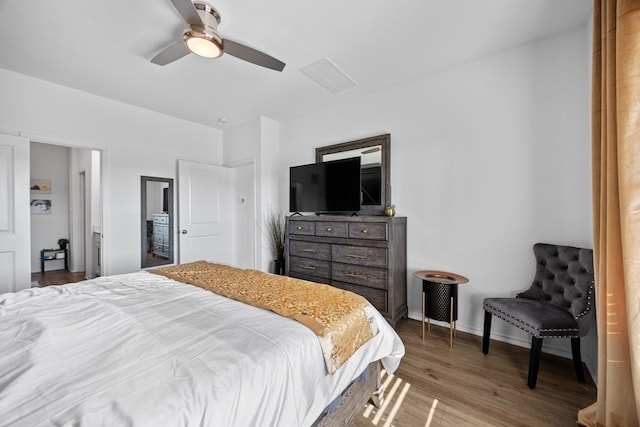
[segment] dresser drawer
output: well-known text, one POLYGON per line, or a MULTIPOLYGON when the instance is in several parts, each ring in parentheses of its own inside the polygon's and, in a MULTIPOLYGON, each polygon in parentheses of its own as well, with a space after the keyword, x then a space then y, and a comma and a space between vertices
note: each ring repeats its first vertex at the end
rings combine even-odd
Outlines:
POLYGON ((396 217, 332 215, 314 215, 304 216, 294 215, 286 218, 286 246, 287 274, 292 277, 319 283, 327 283, 335 287, 351 291, 364 297, 393 325, 408 313, 407 300, 406 247, 407 221, 405 217, 396 217))
POLYGON ((332 245, 332 261, 334 262, 367 266, 383 268, 387 268, 387 248, 375 248, 358 246, 332 245))
POLYGON ((154 234, 157 234, 168 235, 168 226, 166 225, 156 225, 158 224, 154 225, 153 230, 154 234))
POLYGON ((348 234, 347 231, 347 223, 339 222, 316 222, 316 231, 315 229, 316 236, 329 237, 337 237, 346 238, 348 234))
POLYGON ((302 273, 293 271, 289 271, 288 273, 289 277, 291 277, 304 280, 322 284, 330 284, 330 282, 329 278, 323 278, 314 276, 307 274, 302 273))
POLYGON ((365 267, 356 265, 343 264, 334 262, 331 268, 331 275, 332 281, 337 281, 357 284, 374 288, 385 289, 387 288, 387 270, 369 267, 365 267))
POLYGON ((168 224, 169 220, 168 215, 154 215, 153 220, 154 223, 157 224, 168 224))
POLYGON ((316 243, 303 241, 289 240, 289 252, 290 256, 297 256, 325 260, 329 260, 331 252, 329 244, 321 243, 316 243))
POLYGON ((388 240, 387 231, 387 223, 353 223, 349 223, 348 230, 348 237, 351 238, 361 239, 378 240, 388 240))
POLYGON ((315 235, 315 223, 308 221, 290 221, 290 228, 289 233, 295 235, 315 235))
POLYGON ((154 243, 165 244, 166 244, 168 239, 167 238, 165 235, 159 234, 155 234, 154 233, 153 238, 154 243))
POLYGON ((387 313, 387 292, 382 290, 370 288, 342 282, 331 282, 332 286, 353 292, 362 296, 368 300, 376 309, 382 313, 387 313))
POLYGON ((330 263, 327 261, 313 259, 294 256, 290 256, 289 263, 289 271, 325 278, 330 278, 330 263))

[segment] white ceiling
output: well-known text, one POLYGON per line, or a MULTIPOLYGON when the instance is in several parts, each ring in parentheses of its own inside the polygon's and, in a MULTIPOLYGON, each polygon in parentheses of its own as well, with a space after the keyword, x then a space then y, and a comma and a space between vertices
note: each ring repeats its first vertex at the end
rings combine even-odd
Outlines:
POLYGON ((288 64, 282 73, 256 66, 227 55, 213 61, 191 55, 163 67, 150 63, 151 57, 181 36, 185 24, 169 0, 0 0, 0 67, 112 99, 217 128, 224 128, 216 122, 220 116, 228 118, 228 127, 260 115, 281 120, 406 82, 437 70, 586 23, 592 11, 592 1, 588 0, 289 0, 210 0, 221 15, 220 34, 262 50, 288 64), (299 69, 326 56, 357 82, 356 87, 333 95, 309 79, 299 69))

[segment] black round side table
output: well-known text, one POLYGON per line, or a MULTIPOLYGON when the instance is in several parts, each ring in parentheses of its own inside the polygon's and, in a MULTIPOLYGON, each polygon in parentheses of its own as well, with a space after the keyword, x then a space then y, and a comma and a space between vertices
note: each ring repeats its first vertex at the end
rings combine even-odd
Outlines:
POLYGON ((449 322, 450 327, 450 348, 452 348, 456 327, 456 323, 458 316, 458 284, 466 283, 469 281, 466 277, 453 273, 441 271, 427 270, 418 271, 413 275, 423 281, 422 294, 422 338, 424 342, 425 330, 424 324, 426 316, 429 333, 430 331, 430 319, 449 322))

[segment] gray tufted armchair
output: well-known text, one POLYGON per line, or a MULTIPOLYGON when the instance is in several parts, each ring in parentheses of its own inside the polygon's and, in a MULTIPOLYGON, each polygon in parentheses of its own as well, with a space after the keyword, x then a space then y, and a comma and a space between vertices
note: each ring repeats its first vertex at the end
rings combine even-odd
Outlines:
POLYGON ((516 326, 532 335, 528 377, 528 385, 531 389, 535 388, 540 359, 543 337, 558 337, 571 338, 571 344, 574 367, 579 382, 585 381, 580 352, 580 338, 586 334, 589 327, 588 323, 594 306, 594 275, 592 250, 551 244, 537 243, 533 248, 537 264, 535 277, 529 289, 513 298, 485 298, 483 305, 485 311, 483 343, 482 352, 488 354, 492 315, 516 326))

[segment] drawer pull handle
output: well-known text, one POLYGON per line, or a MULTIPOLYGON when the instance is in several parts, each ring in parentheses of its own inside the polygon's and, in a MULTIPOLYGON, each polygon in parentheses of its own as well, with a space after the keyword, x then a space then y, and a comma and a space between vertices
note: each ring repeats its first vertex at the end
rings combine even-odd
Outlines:
POLYGON ((345 256, 349 258, 362 259, 367 259, 367 256, 363 255, 351 254, 345 254, 345 256))
POLYGON ((368 229, 364 229, 363 228, 362 233, 367 234, 368 233, 368 229))
POLYGON ((300 265, 300 268, 308 270, 316 270, 316 267, 312 266, 304 265, 300 265))
POLYGON ((327 232, 331 232, 332 230, 332 228, 331 227, 327 227, 326 230, 327 232))
POLYGON ((354 278, 363 279, 367 279, 367 276, 363 275, 361 275, 353 273, 344 273, 345 276, 354 278))
POLYGON ((301 230, 304 228, 302 226, 298 226, 297 229, 297 230, 301 230))
POLYGON ((308 249, 304 248, 299 251, 303 252, 310 253, 315 253, 316 251, 312 249, 308 249))

